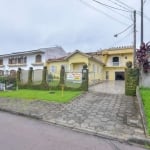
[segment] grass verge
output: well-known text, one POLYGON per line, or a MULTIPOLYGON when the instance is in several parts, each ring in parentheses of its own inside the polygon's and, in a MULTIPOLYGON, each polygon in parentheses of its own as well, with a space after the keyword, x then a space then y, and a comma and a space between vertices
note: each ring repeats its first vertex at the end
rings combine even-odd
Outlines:
POLYGON ((147 123, 148 130, 149 136, 150 134, 150 88, 140 88, 140 93, 142 98, 144 109, 145 114, 147 123))
POLYGON ((78 96, 83 92, 79 91, 64 91, 62 94, 62 91, 49 91, 33 90, 21 90, 23 89, 16 91, 1 91, 0 93, 0 97, 10 98, 14 99, 18 99, 35 100, 50 101, 61 103, 66 103, 70 101, 74 98, 78 96))

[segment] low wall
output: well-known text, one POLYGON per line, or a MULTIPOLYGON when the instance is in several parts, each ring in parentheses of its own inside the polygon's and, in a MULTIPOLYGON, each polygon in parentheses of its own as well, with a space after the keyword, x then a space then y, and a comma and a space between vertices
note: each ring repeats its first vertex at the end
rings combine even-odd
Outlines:
POLYGON ((140 77, 140 88, 141 86, 144 87, 149 87, 150 89, 150 72, 146 73, 145 73, 142 71, 141 70, 140 77))

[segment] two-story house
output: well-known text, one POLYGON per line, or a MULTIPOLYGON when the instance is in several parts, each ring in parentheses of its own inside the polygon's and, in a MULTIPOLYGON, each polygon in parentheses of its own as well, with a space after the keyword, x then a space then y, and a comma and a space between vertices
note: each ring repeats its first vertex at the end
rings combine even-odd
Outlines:
POLYGON ((131 61, 133 64, 133 48, 132 46, 128 46, 126 47, 120 47, 114 48, 103 50, 101 52, 100 58, 105 65, 104 68, 104 80, 124 80, 125 78, 125 74, 126 62, 131 61))
POLYGON ((28 70, 31 66, 34 70, 40 69, 43 69, 43 66, 45 66, 48 59, 52 59, 61 57, 66 55, 66 52, 60 47, 56 46, 54 47, 46 48, 42 48, 35 50, 26 51, 13 53, 8 54, 0 55, 0 75, 15 74, 19 67, 20 68, 24 70, 28 70))

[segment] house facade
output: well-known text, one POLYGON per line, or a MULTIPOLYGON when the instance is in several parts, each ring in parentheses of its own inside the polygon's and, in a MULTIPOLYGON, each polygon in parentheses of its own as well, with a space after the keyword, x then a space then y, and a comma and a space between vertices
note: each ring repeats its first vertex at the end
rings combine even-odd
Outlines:
POLYGON ((95 81, 102 80, 103 78, 103 66, 104 64, 98 59, 92 56, 82 52, 78 50, 76 50, 76 51, 68 55, 68 56, 57 59, 49 59, 47 62, 48 73, 59 77, 61 66, 62 64, 65 68, 66 73, 72 73, 81 74, 83 67, 84 64, 86 64, 88 65, 89 73, 89 80, 90 84, 95 81))
POLYGON ((120 47, 114 48, 103 50, 101 52, 100 58, 105 65, 103 69, 104 69, 104 76, 103 74, 104 80, 124 80, 125 78, 125 74, 126 62, 131 61, 133 65, 133 47, 131 46, 127 46, 129 47, 120 47))
POLYGON ((59 76, 61 65, 65 66, 66 73, 67 72, 81 72, 84 64, 87 64, 89 71, 89 81, 92 82, 98 80, 124 80, 125 78, 125 74, 126 62, 131 61, 133 64, 133 47, 131 46, 127 46, 125 47, 118 47, 107 49, 102 50, 95 52, 88 53, 84 53, 78 50, 77 50, 74 52, 65 57, 62 57, 58 59, 52 59, 47 61, 47 64, 48 72, 54 74, 55 76, 59 76))
MULTIPOLYGON (((126 62, 130 61, 133 62, 133 47, 129 46, 130 47, 117 47, 108 49, 104 49, 99 51, 88 53, 84 53, 78 50, 77 50, 72 53, 68 54, 60 47, 55 46, 57 47, 44 48, 28 51, 13 53, 8 54, 0 55, 0 75, 15 74, 19 67, 23 70, 27 70, 31 67, 35 70, 39 70, 43 69, 44 66, 47 66, 48 72, 48 74, 51 74, 57 77, 61 76, 60 75, 60 71, 62 64, 65 68, 66 73, 77 73, 81 74, 83 66, 85 63, 88 67, 89 71, 89 78, 90 84, 96 81, 103 80, 124 80, 125 76, 125 75, 126 62)), ((39 74, 36 75, 39 76, 39 74)))
POLYGON ((24 70, 29 70, 29 69, 31 66, 34 70, 43 69, 43 68, 46 64, 46 62, 48 59, 57 58, 64 55, 65 57, 66 53, 61 47, 51 47, 49 48, 42 48, 40 49, 27 51, 21 52, 12 53, 8 54, 0 55, 0 75, 6 75, 11 74, 9 75, 15 74, 19 67, 20 68, 24 70))

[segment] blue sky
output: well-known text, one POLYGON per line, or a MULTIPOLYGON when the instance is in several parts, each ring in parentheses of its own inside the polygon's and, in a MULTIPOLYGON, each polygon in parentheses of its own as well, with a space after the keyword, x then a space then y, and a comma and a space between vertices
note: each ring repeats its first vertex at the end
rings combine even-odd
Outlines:
MULTIPOLYGON (((130 12, 118 11, 114 9, 107 8, 97 3, 93 2, 93 0, 0 0, 0 50, 1 54, 6 53, 20 51, 30 50, 54 46, 56 45, 61 46, 68 52, 78 49, 85 52, 88 51, 95 51, 100 49, 133 44, 133 28, 130 28, 125 32, 121 34, 116 38, 113 35, 119 33, 125 29, 133 23, 133 15, 132 10, 135 9, 140 11, 140 0, 126 0, 126 5, 127 4, 134 9, 127 8, 126 10, 130 10, 130 12)), ((146 42, 150 41, 150 32, 149 28, 150 24, 150 16, 148 12, 150 8, 150 0, 146 0, 144 7, 144 11, 145 15, 144 20, 144 41, 146 42)), ((115 3, 120 4, 115 0, 97 0, 103 3, 116 8, 124 9, 125 5, 122 7, 116 5, 115 3), (116 2, 112 3, 111 1, 116 2)), ((140 15, 137 15, 137 47, 140 42, 140 15)), ((121 0, 119 1, 125 2, 125 1, 121 0)))

